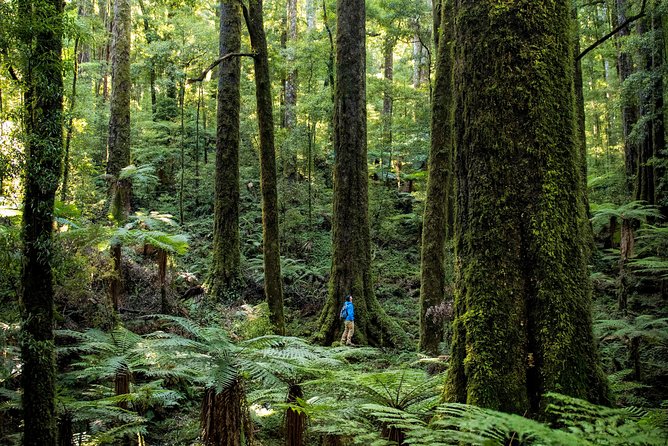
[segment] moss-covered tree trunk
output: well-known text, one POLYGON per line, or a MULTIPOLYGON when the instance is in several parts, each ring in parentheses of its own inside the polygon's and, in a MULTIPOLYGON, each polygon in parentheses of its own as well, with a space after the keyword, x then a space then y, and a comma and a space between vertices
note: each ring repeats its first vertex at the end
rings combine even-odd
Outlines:
MULTIPOLYGON (((214 210, 213 255, 211 281, 213 293, 217 301, 229 301, 233 296, 241 278, 240 267, 239 204, 239 136, 240 114, 240 58, 231 56, 219 65, 216 143, 216 164, 214 210)), ((239 3, 235 0, 220 0, 220 22, 219 51, 220 57, 234 53, 238 53, 240 49, 241 11, 239 3)))
POLYGON ((24 255, 21 282, 21 373, 23 420, 23 446, 56 446, 55 404, 54 406, 56 376, 53 331, 54 320, 53 305, 53 278, 51 262, 54 200, 60 177, 63 146, 62 116, 63 108, 62 52, 63 3, 57 0, 44 0, 34 3, 30 0, 22 0, 18 5, 23 21, 19 36, 24 49, 24 58, 21 66, 24 96, 24 144, 26 151, 26 170, 22 238, 24 255))
POLYGON ((374 295, 370 268, 371 258, 368 211, 368 183, 366 115, 365 60, 365 0, 338 0, 337 5, 336 65, 336 86, 334 116, 334 144, 336 156, 334 171, 333 237, 333 256, 328 298, 320 316, 318 339, 328 345, 340 336, 343 326, 338 316, 345 296, 351 293, 354 297, 355 315, 355 332, 354 341, 360 344, 383 345, 397 345, 405 335, 398 325, 387 316, 374 295))
POLYGON ((275 334, 285 334, 285 324, 283 310, 283 289, 281 273, 279 241, 277 181, 274 136, 273 110, 266 38, 263 21, 262 0, 250 0, 246 19, 254 54, 254 62, 258 121, 260 137, 260 158, 262 205, 264 272, 264 289, 269 308, 269 318, 275 334))
MULTIPOLYGON (((112 88, 110 100, 110 113, 108 143, 107 170, 111 183, 110 187, 109 206, 116 223, 121 226, 127 218, 130 210, 131 183, 126 179, 120 179, 121 170, 130 164, 130 100, 131 88, 130 65, 131 17, 130 0, 115 0, 112 33, 111 55, 112 59, 112 88)), ((122 289, 122 279, 121 246, 117 244, 111 247, 111 253, 114 270, 110 286, 111 297, 114 308, 118 311, 122 289)))
POLYGON ((451 0, 443 0, 438 10, 442 21, 435 33, 439 35, 438 39, 439 45, 436 62, 436 68, 432 102, 431 138, 427 192, 423 222, 421 269, 420 308, 420 333, 419 350, 432 355, 438 355, 438 345, 442 340, 444 322, 436 308, 444 302, 446 285, 445 280, 445 243, 448 236, 452 236, 450 221, 452 192, 449 186, 451 182, 452 124, 452 6, 451 0))
POLYGON ((446 387, 447 399, 519 413, 538 409, 543 392, 554 391, 599 402, 607 400, 607 385, 600 369, 592 331, 590 288, 587 275, 585 246, 590 242, 583 236, 581 222, 584 217, 574 114, 573 74, 574 67, 570 2, 566 0, 520 0, 500 3, 494 0, 457 0, 454 61, 455 121, 457 212, 455 227, 456 267, 455 313, 452 359, 446 387))

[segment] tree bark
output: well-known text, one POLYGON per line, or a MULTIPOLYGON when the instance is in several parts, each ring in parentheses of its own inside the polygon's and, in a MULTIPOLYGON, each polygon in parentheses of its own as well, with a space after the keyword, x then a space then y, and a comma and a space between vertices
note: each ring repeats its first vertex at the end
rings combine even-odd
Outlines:
MULTIPOLYGON (((231 57, 221 62, 218 70, 218 98, 216 140, 216 163, 214 213, 213 260, 211 279, 213 293, 217 301, 228 301, 233 298, 241 281, 240 262, 239 214, 239 136, 240 114, 240 57, 231 57)), ((221 57, 231 53, 238 53, 240 49, 241 17, 240 4, 235 0, 220 0, 220 22, 219 53, 221 57)))
POLYGON ((543 393, 554 391, 596 402, 607 402, 607 384, 599 364, 592 331, 591 300, 585 253, 580 247, 588 244, 580 223, 584 217, 575 124, 573 85, 574 66, 570 1, 522 0, 501 5, 493 0, 458 0, 454 59, 455 123, 457 211, 455 226, 456 272, 454 332, 451 363, 446 385, 447 399, 515 413, 538 411, 543 393))
POLYGON ((420 333, 419 350, 434 356, 439 355, 438 347, 443 338, 445 321, 441 318, 437 309, 444 301, 446 288, 445 277, 445 243, 447 238, 452 237, 452 192, 451 188, 452 152, 452 61, 453 15, 452 0, 443 0, 440 7, 442 22, 436 33, 440 35, 432 102, 431 137, 427 191, 423 221, 420 300, 420 333))
MULTIPOLYGON (((385 147, 388 151, 389 156, 387 169, 391 169, 392 161, 391 156, 392 152, 393 96, 393 90, 394 54, 395 38, 392 36, 387 36, 383 46, 383 55, 384 65, 383 69, 385 82, 383 92, 383 107, 381 116, 382 126, 382 137, 383 143, 381 147, 385 147)), ((385 165, 381 151, 381 179, 387 184, 387 171, 385 171, 385 165)))
POLYGON ((66 136, 65 139, 65 150, 63 164, 63 177, 61 189, 61 201, 65 202, 67 198, 69 181, 69 152, 73 131, 74 109, 76 102, 76 92, 79 68, 78 59, 79 38, 76 37, 74 46, 73 63, 73 71, 72 90, 69 105, 69 113, 66 136))
POLYGON ((257 109, 260 138, 260 160, 262 204, 264 271, 264 289, 269 308, 269 319, 276 334, 285 334, 285 324, 283 310, 283 289, 280 260, 277 181, 274 138, 273 106, 272 102, 267 45, 263 21, 262 0, 250 0, 246 20, 251 40, 251 44, 255 54, 254 61, 257 109))
MULTIPOLYGON (((621 114, 622 133, 624 141, 624 153, 626 176, 626 185, 627 193, 629 197, 633 196, 634 190, 634 179, 637 172, 637 145, 631 141, 630 137, 633 126, 638 119, 638 112, 635 98, 625 97, 622 99, 621 114)), ((630 54, 624 50, 623 43, 623 39, 630 34, 628 27, 624 27, 619 32, 615 41, 617 49, 617 69, 620 85, 623 85, 633 72, 633 62, 630 54)), ((618 26, 626 21, 627 4, 627 0, 616 0, 615 5, 615 25, 618 26)))
POLYGON ((23 390, 22 403, 24 423, 22 444, 28 446, 56 446, 55 407, 54 403, 56 374, 53 329, 54 328, 52 254, 53 213, 56 190, 60 179, 63 144, 62 117, 63 108, 62 49, 63 21, 63 3, 56 0, 47 0, 35 3, 30 0, 21 0, 18 5, 26 29, 19 36, 26 51, 22 63, 22 75, 25 108, 24 123, 24 146, 27 153, 22 237, 24 259, 21 280, 21 355, 22 359, 21 382, 23 390))
MULTIPOLYGON (((129 216, 131 187, 129 180, 120 180, 121 170, 130 164, 130 96, 131 92, 130 61, 131 13, 130 0, 114 0, 114 14, 112 28, 112 44, 111 48, 112 64, 112 89, 110 101, 110 113, 108 143, 107 172, 111 179, 109 203, 111 212, 117 225, 122 225, 129 216)), ((122 268, 120 250, 120 245, 112 246, 111 252, 114 268, 114 274, 111 279, 110 290, 115 310, 119 308, 122 291, 122 268)))
POLYGON ((288 55, 286 61, 288 69, 285 91, 285 127, 288 129, 293 129, 296 123, 297 88, 298 88, 297 79, 297 70, 295 66, 294 47, 297 42, 297 0, 287 0, 287 23, 288 27, 287 32, 288 55))
POLYGON ((371 273, 371 255, 368 210, 368 180, 366 114, 365 59, 365 0, 338 0, 337 5, 336 63, 336 88, 334 114, 334 144, 336 157, 334 170, 333 239, 333 256, 328 297, 320 317, 321 330, 318 336, 321 343, 330 344, 341 334, 341 323, 338 316, 344 296, 351 294, 355 297, 355 341, 360 344, 383 345, 399 345, 405 340, 405 335, 398 325, 387 316, 374 295, 371 273))

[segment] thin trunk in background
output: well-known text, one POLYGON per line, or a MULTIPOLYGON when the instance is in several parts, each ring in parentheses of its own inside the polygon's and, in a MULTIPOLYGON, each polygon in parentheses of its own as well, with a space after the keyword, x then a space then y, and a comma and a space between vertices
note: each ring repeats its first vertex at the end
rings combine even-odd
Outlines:
POLYGON ((79 68, 78 58, 79 38, 76 38, 74 43, 73 64, 73 71, 72 90, 69 104, 67 130, 65 140, 65 150, 63 162, 63 178, 61 188, 61 201, 65 202, 67 198, 69 178, 69 169, 70 147, 73 131, 74 110, 76 102, 76 92, 79 68))
POLYGON ((385 169, 385 163, 383 159, 383 147, 387 149, 389 154, 388 165, 388 172, 391 168, 392 164, 392 142, 393 98, 394 48, 396 41, 395 36, 386 36, 383 46, 383 73, 384 77, 383 100, 383 107, 381 115, 382 129, 382 140, 380 160, 381 164, 381 180, 387 183, 387 179, 388 173, 385 169))
POLYGON ((283 289, 280 259, 277 180, 274 138, 273 106, 271 92, 271 85, 266 37, 264 29, 262 0, 250 0, 248 9, 244 11, 246 22, 250 37, 252 47, 255 54, 254 61, 258 125, 260 136, 260 164, 262 203, 264 279, 264 289, 269 308, 269 319, 276 334, 285 334, 285 324, 283 306, 283 289))

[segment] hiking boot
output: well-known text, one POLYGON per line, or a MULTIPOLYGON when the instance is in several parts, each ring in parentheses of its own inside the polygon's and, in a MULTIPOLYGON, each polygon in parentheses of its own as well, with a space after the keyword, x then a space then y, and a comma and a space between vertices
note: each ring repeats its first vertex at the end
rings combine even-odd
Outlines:
POLYGON ((346 345, 349 346, 355 346, 355 344, 351 342, 347 342, 346 345))

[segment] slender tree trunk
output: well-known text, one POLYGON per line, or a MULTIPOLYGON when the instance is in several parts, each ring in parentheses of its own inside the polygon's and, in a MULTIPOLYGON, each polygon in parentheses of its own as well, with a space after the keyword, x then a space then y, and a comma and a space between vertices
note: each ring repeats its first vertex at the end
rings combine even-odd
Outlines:
POLYGON ((338 316, 344 296, 351 294, 355 297, 355 341, 360 344, 383 345, 397 345, 405 342, 405 335, 396 323, 386 314, 374 295, 371 273, 371 254, 368 211, 368 177, 367 154, 365 64, 365 0, 339 0, 337 4, 336 71, 336 89, 334 113, 334 143, 336 158, 334 170, 333 239, 333 256, 328 297, 320 317, 321 330, 318 336, 321 342, 331 344, 341 333, 341 323, 338 316))
MULTIPOLYGON (((642 63, 652 78, 648 86, 642 90, 640 96, 640 115, 644 118, 645 124, 641 130, 642 140, 638 148, 637 170, 635 192, 635 199, 644 201, 652 205, 660 204, 661 166, 666 157, 663 153, 665 149, 665 136, 663 111, 663 76, 659 73, 663 66, 663 42, 658 40, 657 36, 661 37, 661 18, 653 12, 640 22, 638 28, 639 34, 648 34, 652 35, 652 40, 646 44, 641 54, 642 63)), ((636 124, 640 125, 643 119, 636 124)))
MULTIPOLYGON (((638 119, 636 101, 635 99, 627 96, 622 98, 621 118, 622 120, 622 133, 624 141, 624 153, 626 176, 626 182, 627 194, 632 197, 634 180, 637 170, 637 145, 631 141, 630 136, 633 126, 638 119)), ((633 64, 631 56, 623 47, 624 40, 630 33, 629 28, 625 27, 618 32, 616 41, 617 53, 617 69, 620 85, 623 85, 633 72, 633 64)), ((627 0, 615 0, 615 20, 614 25, 617 26, 626 21, 627 0)))
MULTIPOLYGON (((239 215, 239 150, 240 96, 240 59, 235 56, 222 62, 218 68, 218 96, 216 140, 216 159, 213 248, 213 261, 211 277, 213 293, 217 301, 228 301, 234 297, 235 290, 241 279, 240 262, 239 215)), ((241 13, 239 3, 235 0, 220 0, 220 23, 219 52, 220 56, 240 52, 241 13)))
POLYGON ((570 1, 522 0, 500 7, 495 0, 458 0, 454 63, 455 120, 455 171, 458 191, 455 230, 456 264, 455 317, 451 364, 446 385, 447 399, 512 412, 538 411, 543 393, 553 391, 597 402, 607 402, 607 384, 599 365, 592 329, 590 288, 583 245, 590 244, 583 234, 580 222, 584 217, 575 124, 573 86, 574 67, 570 1))
POLYGON ((197 93, 196 122, 195 145, 194 159, 195 167, 195 208, 199 207, 199 199, 200 173, 199 169, 200 151, 200 113, 202 105, 203 99, 202 85, 199 83, 197 93))
POLYGON ((260 136, 260 158, 262 205, 264 267, 264 289, 269 308, 269 319, 276 334, 285 334, 285 324, 283 310, 283 289, 280 260, 277 182, 274 137, 273 106, 272 102, 267 45, 263 21, 262 0, 250 0, 246 20, 251 40, 251 44, 255 53, 254 62, 258 121, 260 136))
POLYGON ((63 146, 62 119, 63 99, 62 61, 63 3, 55 0, 46 0, 34 3, 30 0, 21 0, 18 5, 21 16, 30 26, 25 25, 19 37, 26 51, 22 65, 22 77, 25 109, 24 122, 26 156, 26 167, 22 237, 24 258, 21 280, 21 349, 22 367, 21 372, 23 420, 23 446, 56 446, 55 397, 55 382, 56 378, 53 327, 54 323, 53 303, 52 242, 54 200, 60 178, 63 146))
POLYGON ((315 29, 316 23, 316 8, 317 8, 316 4, 317 0, 307 0, 306 5, 306 15, 307 29, 310 31, 315 29))
MULTIPOLYGON (((128 180, 120 179, 121 170, 130 164, 130 97, 131 89, 130 66, 130 47, 131 17, 130 0, 114 0, 114 14, 112 34, 112 90, 110 102, 110 113, 108 145, 107 173, 112 179, 110 190, 110 208, 118 226, 122 225, 129 215, 131 186, 128 180)), ((114 267, 114 274, 111 280, 110 289, 114 306, 117 311, 120 304, 120 297, 122 293, 122 282, 120 245, 114 245, 111 250, 114 267)))
MULTIPOLYGON (((151 102, 152 119, 156 119, 157 102, 156 81, 155 59, 153 55, 148 58, 149 68, 149 79, 151 102)), ((147 42, 149 46, 156 40, 156 35, 155 31, 151 29, 149 22, 148 13, 143 1, 139 0, 139 4, 142 16, 145 36, 147 42)))
POLYGON ((443 338, 445 321, 438 307, 444 302, 446 286, 445 281, 445 243, 447 238, 452 237, 452 207, 451 175, 452 155, 452 53, 453 15, 452 0, 442 0, 440 9, 442 20, 440 30, 434 32, 440 35, 432 103, 431 138, 427 192, 423 222, 421 270, 420 309, 420 350, 434 356, 439 353, 438 347, 443 338))
MULTIPOLYGON (((394 66, 393 61, 395 41, 395 37, 387 36, 383 46, 384 73, 383 106, 381 117, 382 122, 383 146, 388 149, 390 156, 388 163, 388 171, 391 167, 392 163, 391 155, 392 151, 392 130, 393 108, 393 76, 394 66)), ((387 184, 387 173, 385 169, 382 150, 381 153, 381 179, 387 184)))
POLYGON ((76 38, 74 46, 73 65, 73 71, 72 90, 69 107, 69 113, 66 136, 65 139, 65 150, 63 164, 63 179, 61 189, 61 201, 65 202, 67 198, 69 181, 69 157, 70 147, 73 131, 74 110, 76 102, 76 92, 79 68, 78 59, 79 38, 76 38))
POLYGON ((185 134, 184 111, 185 89, 185 82, 181 82, 179 93, 180 121, 180 174, 179 203, 179 208, 180 224, 184 225, 184 202, 185 180, 185 134))
POLYGON ((285 127, 289 129, 293 129, 296 123, 297 88, 298 88, 297 79, 297 70, 295 66, 294 47, 297 41, 297 0, 287 0, 287 23, 288 27, 287 32, 288 56, 286 61, 288 69, 285 91, 285 127))

